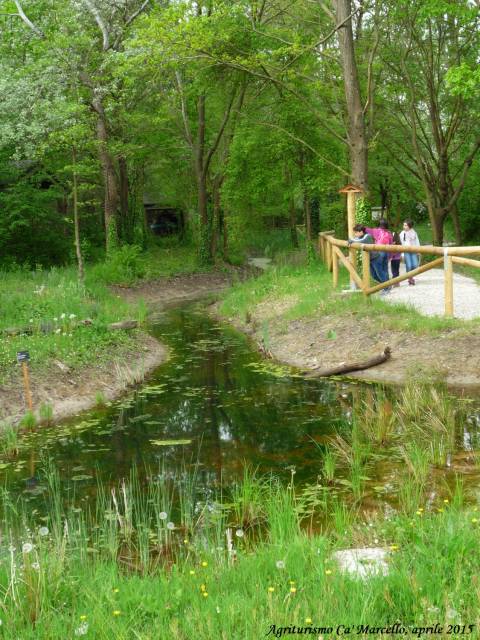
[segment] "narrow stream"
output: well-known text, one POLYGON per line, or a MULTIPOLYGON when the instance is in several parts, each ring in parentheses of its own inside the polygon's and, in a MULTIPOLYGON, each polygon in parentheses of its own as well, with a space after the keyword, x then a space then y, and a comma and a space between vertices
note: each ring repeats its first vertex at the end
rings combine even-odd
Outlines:
MULTIPOLYGON (((144 474, 196 468, 203 486, 228 485, 242 474, 246 463, 261 473, 272 472, 288 480, 294 471, 296 483, 315 482, 322 470, 324 445, 337 433, 348 434, 356 408, 380 394, 394 405, 396 391, 355 382, 304 380, 292 370, 262 359, 250 346, 244 336, 208 317, 200 304, 189 304, 166 312, 150 330, 171 348, 171 358, 137 391, 114 405, 88 413, 54 427, 42 427, 21 436, 19 454, 14 457, 3 456, 0 465, 3 485, 12 493, 36 502, 45 490, 42 471, 48 459, 59 470, 63 492, 84 500, 95 495, 98 478, 107 483, 115 483, 128 476, 133 464, 144 474)), ((479 467, 471 461, 472 452, 480 447, 480 401, 466 402, 468 416, 457 438, 455 456, 441 472, 447 478, 460 470, 476 487, 480 485, 479 467)), ((388 502, 388 489, 396 475, 399 464, 386 457, 378 462, 371 479, 370 497, 388 502)))

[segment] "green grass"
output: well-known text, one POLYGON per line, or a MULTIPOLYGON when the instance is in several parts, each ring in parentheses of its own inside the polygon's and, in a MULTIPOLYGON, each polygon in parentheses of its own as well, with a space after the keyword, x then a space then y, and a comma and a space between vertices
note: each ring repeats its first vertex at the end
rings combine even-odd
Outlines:
POLYGON ((0 289, 0 331, 13 328, 27 331, 29 335, 3 335, 0 344, 0 379, 4 379, 16 364, 16 352, 26 350, 30 352, 32 369, 36 370, 49 365, 55 359, 73 367, 83 365, 95 360, 99 354, 124 344, 132 343, 132 339, 126 332, 108 331, 107 324, 128 317, 138 317, 138 310, 128 305, 109 291, 106 285, 87 272, 86 288, 79 285, 74 268, 66 268, 47 271, 2 273, 0 289), (84 327, 80 322, 88 319, 93 322, 84 327))
POLYGON ((447 329, 462 327, 467 328, 480 326, 480 320, 463 321, 441 317, 426 317, 404 305, 391 305, 384 302, 377 295, 366 299, 360 294, 340 295, 340 288, 348 288, 348 278, 344 269, 340 269, 340 285, 338 290, 333 290, 331 273, 320 263, 309 264, 275 266, 257 278, 236 284, 224 294, 220 310, 225 316, 238 316, 244 319, 255 310, 256 305, 265 300, 276 302, 288 296, 297 296, 297 302, 286 311, 277 316, 287 321, 314 316, 338 316, 359 318, 368 318, 371 322, 372 330, 380 331, 386 329, 412 332, 418 334, 433 333, 447 329))
POLYGON ((460 488, 452 500, 424 503, 422 508, 406 515, 363 515, 331 500, 328 525, 308 535, 302 526, 300 498, 270 478, 246 477, 233 498, 210 502, 212 510, 200 507, 194 523, 186 528, 179 519, 171 531, 165 522, 182 516, 173 514, 166 485, 142 489, 135 478, 115 489, 115 502, 103 486, 96 509, 61 503, 58 480, 53 473, 48 486, 49 520, 36 522, 31 513, 22 515, 18 504, 8 506, 8 496, 4 496, 4 540, 13 546, 1 550, 0 578, 2 638, 46 639, 79 635, 88 628, 88 637, 103 638, 227 638, 237 639, 262 637, 272 630, 290 626, 323 627, 346 625, 358 636, 358 625, 387 626, 397 621, 409 628, 439 624, 480 624, 478 609, 480 557, 477 552, 480 536, 477 507, 463 508, 460 488), (331 555, 336 550, 355 547, 381 547, 388 550, 389 576, 375 576, 365 582, 342 573, 331 555), (257 505, 254 520, 251 511, 242 523, 247 499, 257 505), (230 528, 235 553, 227 551, 226 531, 230 528), (29 528, 11 527, 11 518, 28 523, 29 528))
POLYGON ((101 357, 110 357, 120 349, 128 349, 135 344, 135 334, 119 331, 108 331, 108 324, 127 318, 144 320, 146 311, 141 302, 135 305, 126 303, 108 288, 113 284, 128 285, 141 280, 197 271, 195 250, 190 247, 173 246, 170 242, 159 242, 148 253, 142 253, 135 247, 124 247, 105 262, 86 266, 85 287, 79 284, 75 267, 53 268, 49 270, 1 272, 0 279, 0 382, 5 383, 14 370, 17 351, 30 351, 32 371, 41 371, 51 366, 53 360, 58 360, 70 367, 81 367, 97 361, 101 357), (9 335, 4 329, 20 329, 19 335, 9 335), (93 321, 86 326, 81 323, 86 320, 93 321))

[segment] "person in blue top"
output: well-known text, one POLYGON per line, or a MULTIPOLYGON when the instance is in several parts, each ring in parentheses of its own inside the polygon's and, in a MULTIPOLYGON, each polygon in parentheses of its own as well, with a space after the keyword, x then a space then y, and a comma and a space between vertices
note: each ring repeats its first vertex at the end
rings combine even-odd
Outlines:
MULTIPOLYGON (((375 251, 370 251, 370 273, 372 277, 376 282, 381 283, 385 282, 389 279, 388 268, 380 253, 375 251)), ((374 238, 367 232, 365 227, 360 224, 356 224, 353 229, 354 233, 354 237, 348 240, 349 246, 353 243, 370 244, 375 244, 374 238)), ((381 291, 380 295, 386 295, 392 288, 388 287, 381 291)))

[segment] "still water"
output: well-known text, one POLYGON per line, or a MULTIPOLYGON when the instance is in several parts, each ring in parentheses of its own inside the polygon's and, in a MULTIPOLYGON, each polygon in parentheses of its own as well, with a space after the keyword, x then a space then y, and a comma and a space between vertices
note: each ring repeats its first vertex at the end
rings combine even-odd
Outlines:
MULTIPOLYGON (((58 469, 64 492, 79 497, 93 495, 98 481, 115 484, 128 475, 134 464, 143 474, 154 473, 160 468, 173 470, 195 468, 202 486, 227 485, 242 475, 246 462, 261 473, 272 472, 287 480, 294 470, 296 483, 315 482, 322 470, 324 445, 337 433, 348 433, 356 406, 378 392, 394 403, 396 391, 353 382, 303 379, 295 370, 265 361, 250 346, 244 336, 208 317, 200 305, 189 304, 165 312, 151 328, 151 332, 170 347, 171 357, 144 385, 119 402, 52 427, 42 427, 21 436, 19 453, 14 457, 3 456, 0 465, 3 483, 13 493, 35 502, 45 491, 42 470, 48 458, 58 469)), ((472 464, 471 453, 478 448, 480 425, 479 401, 468 402, 465 422, 457 436, 456 453, 442 473, 451 474, 455 467, 479 485, 478 464, 472 464)), ((381 487, 387 487, 395 475, 399 462, 390 462, 388 455, 378 463, 371 480, 371 496, 381 487)))

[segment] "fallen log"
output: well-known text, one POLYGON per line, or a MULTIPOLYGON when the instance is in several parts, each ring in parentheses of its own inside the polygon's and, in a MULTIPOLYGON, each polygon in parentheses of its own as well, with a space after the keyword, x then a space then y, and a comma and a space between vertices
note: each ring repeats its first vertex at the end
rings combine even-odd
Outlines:
POLYGON ((344 363, 335 367, 323 369, 318 368, 303 372, 307 378, 327 377, 337 375, 341 375, 370 368, 383 363, 389 360, 391 356, 391 349, 387 346, 382 354, 373 357, 366 361, 348 364, 344 363))

